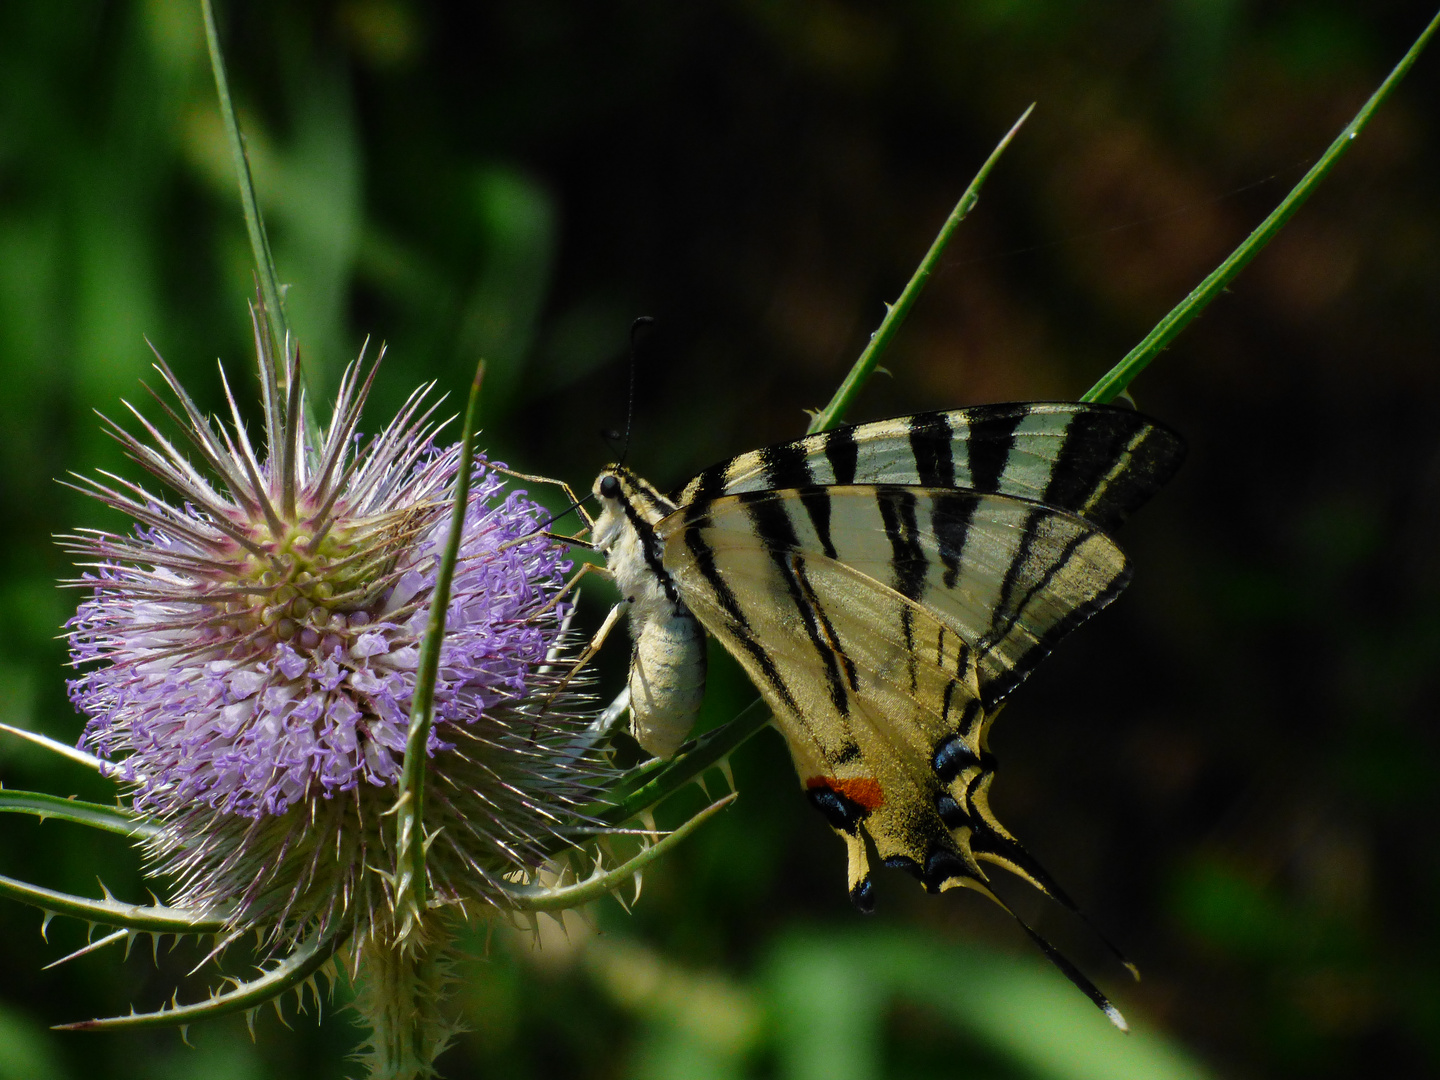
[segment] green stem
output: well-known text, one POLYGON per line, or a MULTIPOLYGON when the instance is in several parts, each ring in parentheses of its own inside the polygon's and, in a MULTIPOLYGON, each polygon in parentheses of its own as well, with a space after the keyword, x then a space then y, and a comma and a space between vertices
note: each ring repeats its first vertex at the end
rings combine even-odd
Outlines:
POLYGON ((756 700, 730 721, 703 734, 673 759, 657 769, 642 772, 634 778, 639 782, 631 787, 619 786, 611 805, 594 808, 594 816, 608 824, 617 825, 628 821, 647 808, 654 806, 722 761, 740 745, 762 729, 771 719, 770 711, 762 701, 756 700))
POLYGON ((439 1006, 452 979, 448 937, 420 951, 385 945, 371 938, 361 948, 358 966, 358 983, 354 1007, 371 1031, 370 1041, 358 1055, 367 1068, 368 1080, 414 1080, 435 1075, 432 1062, 449 1044, 458 1028, 441 1015, 439 1006))
POLYGON ((517 885, 502 885, 501 889, 514 909, 525 911, 562 911, 593 901, 617 889, 631 879, 646 866, 682 842, 708 819, 731 804, 739 795, 732 792, 691 817, 679 827, 653 842, 634 857, 608 871, 598 869, 588 877, 567 886, 517 885))
POLYGON ((0 812, 13 812, 29 814, 44 820, 53 819, 68 821, 131 838, 150 839, 161 833, 162 827, 159 823, 124 808, 86 802, 71 798, 62 798, 44 793, 3 788, 0 792, 0 812))
POLYGON ((428 758, 428 739, 433 719, 434 695, 454 571, 458 560, 468 502, 475 445, 478 401, 485 368, 483 361, 478 365, 471 387, 466 408, 450 525, 445 549, 431 597, 427 630, 422 642, 396 807, 396 866, 395 885, 398 934, 403 940, 414 932, 427 901, 426 844, 423 832, 425 780, 428 758))
POLYGON ((225 928, 224 918, 183 909, 156 905, 136 905, 117 900, 108 895, 98 900, 52 890, 0 874, 0 895, 40 909, 50 915, 64 915, 96 924, 158 934, 218 933, 225 928))
POLYGON ((1375 112, 1413 65, 1440 25, 1440 14, 1437 14, 1384 81, 1316 163, 1271 214, 1251 233, 1247 239, 1152 329, 1149 334, 1079 399, 1088 402, 1110 402, 1123 393, 1130 383, 1240 272, 1296 212, 1369 122, 1375 112))
MULTIPOLYGON (((201 4, 212 71, 214 76, 223 124, 236 169, 242 206, 265 308, 268 314, 271 333, 286 353, 295 346, 290 337, 272 251, 256 196, 250 164, 233 106, 211 0, 201 0, 201 4)), ((286 384, 288 363, 281 363, 277 376, 282 386, 286 384)))
POLYGON ((236 1012, 250 1012, 269 1002, 276 1002, 277 1013, 281 996, 306 984, 327 964, 343 942, 343 935, 316 932, 289 955, 256 978, 236 984, 232 990, 216 994, 194 1004, 182 1005, 176 1003, 151 1013, 125 1015, 57 1025, 55 1030, 92 1031, 179 1026, 236 1012))
POLYGON ((945 222, 897 301, 887 307, 886 316, 828 404, 814 416, 807 430, 807 435, 828 430, 839 425, 850 405, 868 380, 930 278, 955 230, 978 201, 980 189, 998 160, 1035 108, 1032 103, 1002 139, 978 171, 945 222))

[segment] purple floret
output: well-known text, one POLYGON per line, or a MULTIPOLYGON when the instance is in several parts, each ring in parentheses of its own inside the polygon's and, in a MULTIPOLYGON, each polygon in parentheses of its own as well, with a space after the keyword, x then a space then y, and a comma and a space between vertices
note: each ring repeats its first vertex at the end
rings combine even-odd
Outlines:
MULTIPOLYGON (((293 643, 268 640, 236 645, 218 639, 212 647, 186 652, 183 638, 195 629, 172 626, 185 607, 130 595, 126 583, 145 572, 132 565, 105 565, 95 576, 95 591, 69 623, 74 663, 103 662, 69 684, 72 702, 90 718, 82 743, 116 762, 116 774, 137 784, 137 807, 162 812, 197 800, 223 812, 252 816, 280 814, 300 799, 398 780, 421 641, 430 615, 427 602, 448 528, 448 506, 403 552, 392 571, 396 579, 371 610, 356 610, 327 634, 307 629, 293 643)), ((557 620, 534 618, 560 588, 569 565, 559 547, 538 534, 542 509, 519 492, 501 498, 501 480, 481 464, 472 488, 447 619, 429 748, 432 755, 447 748, 446 726, 471 724, 486 710, 524 693, 527 678, 555 644, 557 620)), ((427 489, 449 487, 459 458, 451 452, 423 466, 427 489)), ((172 552, 175 546, 153 529, 138 533, 136 542, 172 552)), ((214 588, 208 577, 196 586, 214 588)))

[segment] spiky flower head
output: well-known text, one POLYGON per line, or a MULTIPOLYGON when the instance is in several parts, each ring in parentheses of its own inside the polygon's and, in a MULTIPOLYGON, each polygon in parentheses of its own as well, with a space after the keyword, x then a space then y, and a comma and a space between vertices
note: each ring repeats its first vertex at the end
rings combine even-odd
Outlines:
MULTIPOLYGON (((106 473, 86 489, 137 521, 130 536, 89 529, 64 541, 89 569, 79 583, 92 591, 68 626, 72 660, 84 672, 69 684, 72 700, 89 719, 82 742, 110 761, 139 809, 165 824, 150 852, 155 867, 176 882, 175 904, 217 913, 237 931, 261 926, 278 942, 317 926, 385 936, 391 921, 384 814, 395 802, 422 637, 446 536, 460 448, 440 449, 426 386, 412 395, 389 426, 364 442, 359 417, 376 370, 357 361, 342 376, 333 417, 323 433, 310 429, 296 357, 280 378, 262 318, 255 327, 264 407, 265 451, 254 448, 227 383, 231 429, 206 419, 162 359, 156 366, 180 408, 162 405, 190 445, 182 450, 132 406, 144 438, 111 422, 111 433, 169 494, 106 473)), ((425 811, 430 897, 462 907, 494 901, 504 875, 533 869, 575 828, 596 772, 582 749, 584 722, 574 690, 553 672, 564 643, 563 550, 540 533, 541 509, 520 493, 504 495, 500 477, 480 459, 466 509, 436 688, 425 811)))

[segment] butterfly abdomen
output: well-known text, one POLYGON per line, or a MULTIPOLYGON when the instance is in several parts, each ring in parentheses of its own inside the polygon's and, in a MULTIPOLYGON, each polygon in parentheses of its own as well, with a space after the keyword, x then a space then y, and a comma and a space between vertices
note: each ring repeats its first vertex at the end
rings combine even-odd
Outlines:
POLYGON ((706 634, 692 614, 683 606, 638 624, 632 623, 634 643, 629 681, 632 733, 643 749, 657 757, 668 758, 683 744, 698 714, 704 694, 706 667, 706 634))

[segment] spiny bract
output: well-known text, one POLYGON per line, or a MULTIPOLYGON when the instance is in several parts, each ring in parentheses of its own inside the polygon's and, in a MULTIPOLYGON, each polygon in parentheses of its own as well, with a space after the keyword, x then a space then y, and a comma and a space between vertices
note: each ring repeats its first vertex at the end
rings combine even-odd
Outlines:
MULTIPOLYGON (((232 429, 207 420, 162 359, 157 367, 181 409, 161 405, 183 432, 195 462, 131 406, 145 439, 110 422, 112 435, 178 502, 111 474, 84 482, 91 492, 138 523, 130 536, 89 529, 62 541, 89 569, 77 583, 92 590, 68 626, 72 662, 87 669, 69 685, 73 702, 89 719, 82 742, 107 759, 130 788, 133 805, 166 826, 150 848, 153 865, 177 883, 173 903, 221 915, 237 931, 259 927, 274 940, 293 941, 306 927, 349 928, 383 937, 392 930, 388 876, 371 869, 391 864, 381 818, 394 802, 429 602, 446 536, 460 448, 438 449, 428 386, 414 392, 393 421, 367 443, 357 429, 375 371, 355 362, 343 374, 331 423, 322 434, 310 426, 296 359, 279 379, 270 340, 255 320, 264 408, 265 453, 253 448, 227 383, 232 429)), ((542 509, 519 492, 504 496, 500 477, 480 458, 467 507, 436 688, 425 818, 431 899, 461 907, 494 902, 503 875, 534 869, 585 825, 579 810, 605 773, 583 750, 583 695, 559 680, 568 607, 562 600, 565 551, 542 534, 542 509)))

